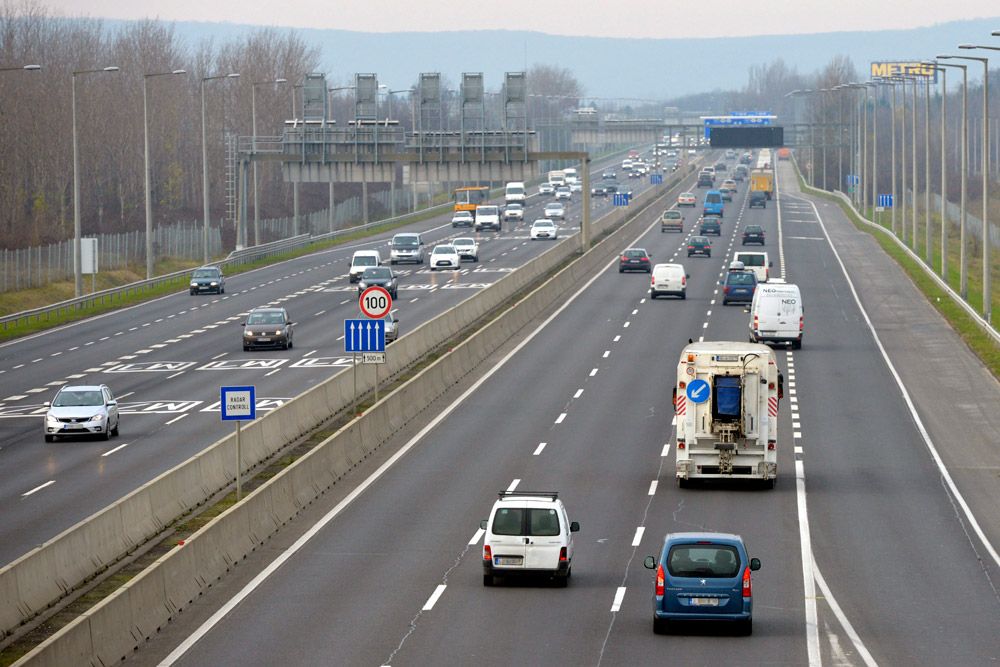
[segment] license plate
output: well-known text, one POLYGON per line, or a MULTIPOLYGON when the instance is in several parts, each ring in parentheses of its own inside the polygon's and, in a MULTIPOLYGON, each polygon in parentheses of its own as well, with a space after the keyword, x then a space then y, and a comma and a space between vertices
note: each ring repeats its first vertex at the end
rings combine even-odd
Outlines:
POLYGON ((257 339, 257 342, 269 342, 272 340, 268 337, 261 337, 257 339))
POLYGON ((719 602, 717 598, 691 598, 690 601, 692 606, 718 606, 718 602, 719 602))
POLYGON ((494 564, 500 566, 504 565, 511 566, 519 566, 523 563, 523 558, 519 556, 494 556, 494 564))

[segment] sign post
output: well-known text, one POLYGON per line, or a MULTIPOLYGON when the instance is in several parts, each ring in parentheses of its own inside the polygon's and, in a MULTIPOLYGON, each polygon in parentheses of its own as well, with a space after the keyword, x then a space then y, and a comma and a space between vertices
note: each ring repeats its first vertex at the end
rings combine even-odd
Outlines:
POLYGON ((389 313, 392 307, 392 296, 384 287, 372 286, 362 292, 359 299, 359 308, 366 319, 357 319, 345 320, 344 334, 345 352, 353 355, 354 391, 354 408, 355 414, 357 409, 357 354, 362 353, 362 364, 375 364, 375 402, 378 401, 379 386, 378 365, 385 362, 385 331, 382 319, 389 313))
POLYGON ((226 421, 236 421, 236 500, 240 501, 242 494, 241 488, 242 466, 241 441, 241 421, 253 421, 256 417, 255 386, 222 386, 221 391, 221 420, 226 421))

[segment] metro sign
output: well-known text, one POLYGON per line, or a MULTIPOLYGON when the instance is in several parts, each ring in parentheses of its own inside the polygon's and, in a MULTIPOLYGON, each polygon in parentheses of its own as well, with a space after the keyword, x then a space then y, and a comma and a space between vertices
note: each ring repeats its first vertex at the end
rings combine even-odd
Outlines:
POLYGON ((884 78, 905 75, 927 78, 936 83, 937 79, 937 70, 933 65, 929 65, 916 61, 883 61, 879 62, 871 62, 870 67, 871 78, 884 78))

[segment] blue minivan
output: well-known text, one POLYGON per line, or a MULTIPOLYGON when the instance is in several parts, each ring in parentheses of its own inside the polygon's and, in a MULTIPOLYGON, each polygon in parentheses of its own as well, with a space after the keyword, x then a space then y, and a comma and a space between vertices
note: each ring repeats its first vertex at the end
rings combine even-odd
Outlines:
POLYGON ((759 559, 749 557, 741 537, 734 534, 700 532, 668 533, 659 557, 647 556, 644 562, 646 568, 656 570, 653 627, 655 634, 665 634, 673 621, 723 621, 732 623, 738 634, 752 635, 752 593, 751 572, 761 569, 759 559))
POLYGON ((723 217, 724 205, 721 191, 712 189, 708 191, 705 196, 703 207, 703 216, 714 216, 723 217))

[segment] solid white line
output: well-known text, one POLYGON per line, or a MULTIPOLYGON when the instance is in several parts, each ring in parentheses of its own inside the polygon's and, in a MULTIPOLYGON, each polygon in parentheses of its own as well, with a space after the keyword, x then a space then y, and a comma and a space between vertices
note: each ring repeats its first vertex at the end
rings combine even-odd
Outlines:
POLYGON ((521 480, 522 479, 516 478, 515 478, 507 488, 506 491, 508 492, 512 492, 516 489, 519 484, 521 480))
POLYGON ((640 546, 641 542, 645 529, 646 528, 641 526, 636 528, 636 530, 631 546, 635 547, 640 546))
POLYGON ((546 446, 548 444, 545 442, 541 442, 533 453, 534 457, 540 455, 546 446))
POLYGON ((795 461, 797 506, 800 542, 800 555, 802 563, 808 663, 811 667, 819 667, 823 664, 821 659, 815 584, 815 577, 813 556, 811 548, 811 539, 807 508, 804 472, 804 467, 802 461, 795 461))
POLYGON ((654 496, 658 485, 658 481, 657 480, 653 480, 650 484, 648 491, 648 495, 652 496, 653 494, 654 496))
POLYGON ((560 413, 560 414, 556 419, 554 423, 558 424, 562 423, 565 419, 567 415, 567 413, 560 413))
POLYGON ((598 368, 594 368, 590 371, 589 375, 590 377, 594 377, 598 372, 599 369, 598 368))
POLYGON ((476 532, 473 537, 468 543, 470 545, 476 545, 480 539, 481 539, 485 532, 482 528, 476 530, 476 532))
POLYGON ((610 610, 612 612, 617 612, 620 610, 626 590, 626 587, 618 587, 615 594, 614 598, 613 603, 610 610))
POLYGON ((663 447, 661 451, 661 457, 665 457, 669 455, 670 446, 669 442, 663 446, 663 447))
POLYGON ((106 452, 101 455, 102 457, 106 457, 128 446, 129 443, 124 443, 106 452))
POLYGON ((584 393, 584 389, 583 388, 579 388, 574 394, 573 399, 577 399, 584 393))
POLYGON ((55 480, 51 480, 38 486, 22 494, 22 497, 26 497, 31 495, 42 489, 43 489, 55 483, 55 480))
MULTIPOLYGON (((184 413, 172 419, 164 424, 169 425, 179 421, 189 415, 186 413, 184 413)), ((235 472, 234 475, 235 477, 235 472)))
POLYGON ((428 611, 432 610, 434 606, 443 593, 447 586, 444 584, 439 584, 434 591, 423 607, 421 611, 428 611))
POLYGON ((874 658, 868 650, 832 594, 828 586, 817 565, 813 564, 816 581, 826 601, 846 633, 853 643, 855 648, 868 667, 876 667, 877 663, 874 658))

